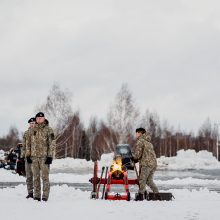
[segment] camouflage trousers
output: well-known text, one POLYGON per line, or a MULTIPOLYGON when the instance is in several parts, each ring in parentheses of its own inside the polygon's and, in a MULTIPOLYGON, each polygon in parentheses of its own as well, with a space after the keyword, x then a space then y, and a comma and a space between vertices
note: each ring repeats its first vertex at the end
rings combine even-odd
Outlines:
POLYGON ((26 178, 26 182, 28 194, 32 194, 33 192, 33 175, 32 171, 31 164, 29 164, 25 159, 25 166, 26 178))
POLYGON ((144 166, 143 165, 140 169, 139 182, 139 187, 140 185, 139 192, 139 193, 144 194, 144 193, 146 190, 146 185, 148 185, 154 193, 158 193, 159 192, 158 189, 153 180, 153 176, 156 169, 157 168, 151 168, 144 166))
POLYGON ((43 193, 42 198, 48 199, 50 190, 49 175, 49 165, 45 164, 45 158, 32 157, 32 168, 34 183, 34 197, 39 198, 41 198, 41 180, 42 178, 43 188, 43 193))

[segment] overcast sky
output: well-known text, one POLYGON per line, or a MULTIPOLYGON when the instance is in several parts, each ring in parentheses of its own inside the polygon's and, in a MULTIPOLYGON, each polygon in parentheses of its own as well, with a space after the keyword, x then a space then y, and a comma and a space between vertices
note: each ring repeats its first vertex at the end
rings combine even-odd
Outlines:
POLYGON ((123 83, 127 83, 135 98, 137 104, 143 113, 147 108, 157 111, 162 119, 166 119, 176 127, 180 126, 187 131, 196 130, 209 115, 212 122, 220 122, 220 13, 220 2, 211 0, 108 0, 10 0, 0 0, 0 136, 6 134, 11 125, 17 126, 20 131, 26 131, 28 118, 35 114, 34 109, 36 105, 44 101, 53 83, 57 81, 62 88, 67 88, 73 93, 73 108, 81 110, 83 120, 87 123, 91 115, 96 115, 100 118, 105 118, 107 109, 123 83))

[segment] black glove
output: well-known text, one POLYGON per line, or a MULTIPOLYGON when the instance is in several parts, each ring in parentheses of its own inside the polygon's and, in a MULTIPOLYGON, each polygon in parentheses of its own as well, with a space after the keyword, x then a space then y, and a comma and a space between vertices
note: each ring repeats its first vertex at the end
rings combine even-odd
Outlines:
POLYGON ((45 163, 46 164, 51 165, 49 164, 53 164, 52 163, 53 158, 51 157, 47 157, 45 163))
POLYGON ((30 157, 26 157, 27 163, 31 164, 32 163, 32 159, 30 157))
POLYGON ((138 163, 138 161, 137 159, 136 161, 132 155, 131 160, 133 163, 138 163))
POLYGON ((21 163, 25 163, 25 162, 24 158, 21 158, 19 159, 21 163))

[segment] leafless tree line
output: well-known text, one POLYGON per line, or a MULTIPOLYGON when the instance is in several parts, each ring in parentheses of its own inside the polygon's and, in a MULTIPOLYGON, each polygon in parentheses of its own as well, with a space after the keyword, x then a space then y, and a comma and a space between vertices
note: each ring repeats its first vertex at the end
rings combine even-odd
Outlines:
MULTIPOLYGON (((135 128, 140 127, 144 127, 151 135, 157 157, 164 156, 172 157, 176 155, 178 150, 194 149, 195 151, 206 150, 212 152, 216 157, 216 141, 217 133, 208 118, 199 129, 198 134, 189 133, 181 131, 177 131, 165 122, 161 123, 160 119, 157 113, 146 110, 145 114, 141 115, 130 90, 126 84, 123 84, 116 96, 114 102, 110 105, 106 121, 101 120, 93 116, 86 128, 80 117, 80 111, 72 111, 71 94, 67 91, 62 91, 58 85, 54 84, 51 89, 45 102, 37 107, 34 111, 44 111, 50 123, 50 126, 54 128, 56 135, 57 148, 56 151, 56 158, 62 158, 66 157, 79 158, 90 160, 99 160, 102 154, 112 152, 117 144, 122 143, 129 143, 133 148, 135 141, 135 128)), ((12 128, 7 136, 0 138, 0 149, 6 149, 19 141, 19 133, 16 128, 12 128)))

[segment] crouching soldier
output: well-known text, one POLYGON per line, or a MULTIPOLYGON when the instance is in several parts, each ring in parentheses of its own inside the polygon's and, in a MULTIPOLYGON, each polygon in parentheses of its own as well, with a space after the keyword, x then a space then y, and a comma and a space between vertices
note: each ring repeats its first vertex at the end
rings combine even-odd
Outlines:
POLYGON ((27 150, 26 155, 28 163, 32 163, 32 167, 34 183, 34 200, 42 201, 41 200, 41 180, 42 178, 43 186, 43 190, 42 199, 43 201, 47 201, 49 197, 50 188, 49 177, 49 168, 51 163, 52 165, 53 156, 55 148, 55 138, 53 130, 45 123, 45 120, 44 113, 40 112, 36 115, 36 124, 34 128, 32 129, 30 134, 29 139, 27 146, 27 150))
POLYGON ((153 179, 154 171, 155 173, 157 167, 157 163, 156 156, 154 151, 153 146, 150 142, 151 141, 151 137, 146 131, 144 128, 140 128, 136 129, 136 138, 137 138, 133 155, 134 160, 139 162, 140 167, 139 182, 139 192, 136 198, 136 200, 143 200, 144 198, 144 194, 146 190, 146 184, 149 186, 154 193, 158 193, 158 189, 154 182, 153 183, 153 179))

